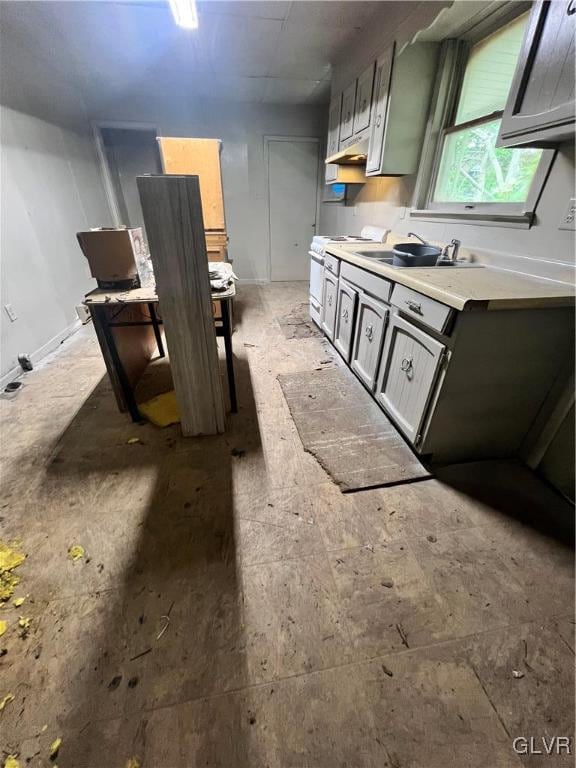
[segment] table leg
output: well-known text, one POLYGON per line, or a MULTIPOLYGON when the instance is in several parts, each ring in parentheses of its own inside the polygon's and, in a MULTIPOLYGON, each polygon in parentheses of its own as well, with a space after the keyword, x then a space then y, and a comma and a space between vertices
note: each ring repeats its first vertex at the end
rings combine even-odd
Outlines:
POLYGON ((165 357, 165 353, 160 329, 157 317, 154 303, 148 303, 148 308, 153 328, 160 357, 165 357))
POLYGON ((237 413, 237 401, 235 384, 234 367, 231 333, 231 320, 228 300, 220 300, 222 314, 223 334, 226 357, 226 362, 229 390, 231 410, 232 413, 237 413))
POLYGON ((100 328, 101 328, 122 392, 123 397, 133 422, 138 422, 142 420, 134 395, 133 391, 123 366, 117 349, 112 330, 108 324, 107 309, 107 306, 95 307, 100 328))

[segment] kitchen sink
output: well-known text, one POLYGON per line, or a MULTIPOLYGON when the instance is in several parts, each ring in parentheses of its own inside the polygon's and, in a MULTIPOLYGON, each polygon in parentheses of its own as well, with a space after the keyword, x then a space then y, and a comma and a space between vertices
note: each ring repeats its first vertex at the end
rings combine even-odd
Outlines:
POLYGON ((359 250, 354 251, 355 255, 372 260, 388 264, 395 269, 407 269, 422 268, 426 269, 435 268, 480 268, 484 265, 462 261, 453 262, 448 260, 436 265, 426 267, 406 266, 405 265, 399 266, 393 264, 394 254, 391 250, 359 250))

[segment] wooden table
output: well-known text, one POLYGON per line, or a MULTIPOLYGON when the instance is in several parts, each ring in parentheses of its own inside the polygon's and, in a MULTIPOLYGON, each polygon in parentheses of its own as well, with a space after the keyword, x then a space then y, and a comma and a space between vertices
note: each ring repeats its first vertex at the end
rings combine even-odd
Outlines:
MULTIPOLYGON (((84 301, 90 312, 110 379, 120 410, 129 412, 133 421, 137 422, 142 420, 135 397, 135 388, 156 348, 161 358, 165 354, 160 327, 162 320, 158 310, 158 297, 153 287, 117 291, 96 289, 85 296, 84 301)), ((224 339, 231 411, 237 413, 237 403, 233 362, 231 317, 230 304, 236 294, 234 282, 225 291, 213 292, 211 299, 220 301, 221 317, 215 317, 216 335, 224 339)))

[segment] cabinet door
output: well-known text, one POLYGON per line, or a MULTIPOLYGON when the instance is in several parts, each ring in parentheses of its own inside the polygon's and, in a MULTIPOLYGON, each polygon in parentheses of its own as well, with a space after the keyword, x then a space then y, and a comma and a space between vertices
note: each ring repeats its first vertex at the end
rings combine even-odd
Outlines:
POLYGON ((372 118, 369 145, 366 168, 366 175, 378 174, 381 169, 384 139, 386 127, 394 51, 394 43, 376 63, 376 67, 373 114, 372 118))
POLYGON ((342 100, 342 94, 339 94, 331 103, 329 111, 328 140, 327 138, 327 158, 339 151, 341 110, 342 100))
POLYGON ((325 270, 324 273, 323 298, 322 321, 322 328, 327 336, 333 341, 334 333, 337 304, 338 278, 325 270))
POLYGON ((445 346, 418 328, 394 313, 391 318, 378 378, 376 394, 377 399, 412 443, 416 443, 436 381, 445 346))
POLYGON ((342 107, 340 129, 340 143, 350 138, 353 132, 353 122, 355 101, 356 89, 356 80, 349 87, 344 90, 342 98, 342 107))
POLYGON ((533 5, 521 52, 502 120, 498 142, 499 146, 545 146, 550 142, 561 141, 573 136, 575 119, 575 56, 576 0, 538 0, 533 5))
POLYGON ((374 64, 372 64, 362 73, 358 79, 357 84, 353 130, 354 134, 364 130, 369 127, 371 110, 373 86, 374 82, 374 64))
POLYGON ((361 293, 358 303, 357 319, 354 338, 351 367, 370 390, 374 390, 386 323, 389 310, 385 305, 361 293))
POLYGON ((358 293, 355 289, 344 281, 340 280, 338 288, 338 297, 334 336, 334 344, 346 361, 348 362, 350 358, 354 326, 356 305, 358 293))

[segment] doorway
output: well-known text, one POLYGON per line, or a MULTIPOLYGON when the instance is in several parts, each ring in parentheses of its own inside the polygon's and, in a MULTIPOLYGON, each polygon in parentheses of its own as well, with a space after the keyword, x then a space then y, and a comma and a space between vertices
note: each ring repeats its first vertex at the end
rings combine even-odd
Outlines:
POLYGON ((269 273, 271 281, 303 281, 309 279, 309 245, 316 231, 318 208, 319 142, 316 138, 271 138, 266 138, 268 166, 269 216, 269 273))
POLYGON ((162 173, 161 159, 157 141, 156 129, 150 128, 120 127, 104 125, 97 128, 97 136, 112 209, 117 226, 144 227, 143 216, 136 181, 138 175, 162 173))

